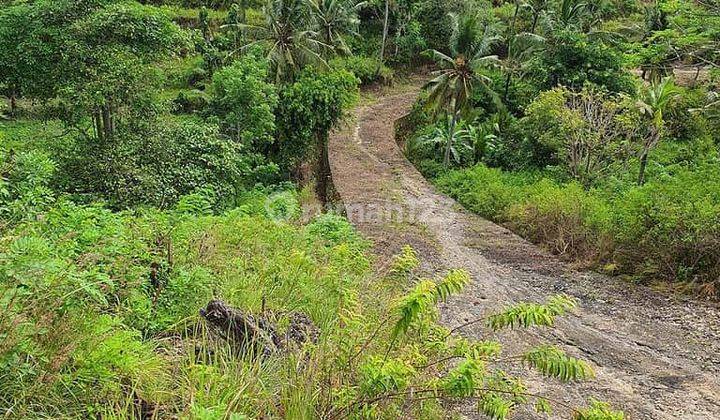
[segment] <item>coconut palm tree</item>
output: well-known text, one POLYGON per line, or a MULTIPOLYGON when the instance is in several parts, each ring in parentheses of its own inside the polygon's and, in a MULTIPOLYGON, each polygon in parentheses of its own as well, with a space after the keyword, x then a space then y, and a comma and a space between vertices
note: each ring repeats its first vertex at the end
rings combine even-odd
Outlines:
POLYGON ((432 54, 441 69, 432 73, 434 77, 425 87, 428 93, 427 106, 437 114, 441 112, 450 117, 449 132, 447 138, 451 140, 447 142, 444 155, 444 165, 449 166, 453 146, 452 142, 459 117, 468 110, 470 99, 475 89, 479 86, 486 90, 499 102, 497 95, 489 86, 490 79, 481 73, 481 69, 499 64, 498 56, 488 55, 491 47, 501 39, 495 34, 489 25, 481 28, 476 17, 471 15, 459 17, 451 14, 453 25, 453 33, 451 39, 450 47, 453 57, 444 54, 436 50, 432 50, 432 54))
POLYGON ((503 100, 507 101, 507 98, 512 77, 519 76, 522 78, 525 70, 537 51, 543 47, 545 40, 542 36, 531 33, 523 32, 510 37, 507 48, 507 55, 503 60, 502 66, 506 74, 506 78, 504 88, 503 100))
POLYGON ((649 123, 648 130, 642 141, 640 155, 640 165, 638 179, 638 185, 643 185, 645 181, 645 172, 647 165, 649 152, 658 144, 662 137, 664 125, 664 112, 668 106, 680 93, 672 78, 666 77, 659 82, 655 82, 648 86, 642 88, 637 104, 641 114, 646 117, 649 123))
POLYGON ((350 50, 346 43, 346 38, 352 36, 358 36, 357 30, 360 22, 358 16, 358 12, 367 3, 353 0, 308 0, 309 5, 315 21, 319 38, 327 47, 325 50, 327 56, 334 53, 343 54, 350 54, 350 50))
POLYGON ((235 27, 254 32, 255 40, 242 46, 237 52, 244 52, 255 45, 263 45, 267 52, 267 58, 271 65, 271 71, 275 76, 276 82, 283 83, 292 82, 299 71, 307 65, 311 64, 324 68, 329 67, 319 52, 328 46, 320 40, 318 32, 311 29, 312 25, 312 16, 305 0, 268 0, 263 9, 265 20, 264 24, 260 26, 251 25, 243 23, 224 25, 223 27, 235 27))

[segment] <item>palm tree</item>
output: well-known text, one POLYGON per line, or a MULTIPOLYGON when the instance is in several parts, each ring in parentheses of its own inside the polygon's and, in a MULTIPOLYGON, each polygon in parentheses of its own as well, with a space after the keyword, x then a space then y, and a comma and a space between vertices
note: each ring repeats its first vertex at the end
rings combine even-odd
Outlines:
POLYGON ((532 16, 532 22, 530 32, 535 33, 538 24, 541 17, 548 11, 550 4, 550 0, 527 0, 523 5, 523 7, 529 10, 532 16))
POLYGON ((562 0, 557 14, 557 18, 559 22, 566 26, 574 24, 579 24, 585 13, 588 9, 588 3, 582 0, 562 0))
POLYGON ((268 0, 263 9, 265 20, 263 26, 256 26, 243 23, 224 25, 223 27, 234 27, 255 31, 255 40, 241 47, 238 51, 243 53, 256 44, 265 45, 267 52, 267 58, 271 65, 271 69, 278 83, 285 83, 292 82, 299 71, 308 64, 318 65, 323 68, 328 68, 327 64, 320 54, 321 49, 328 47, 319 39, 318 33, 310 29, 312 21, 312 16, 305 0, 268 0))
POLYGON ((583 29, 583 22, 588 18, 590 10, 588 3, 584 0, 560 0, 556 7, 549 10, 545 13, 546 17, 544 21, 547 27, 544 30, 547 35, 555 31, 564 28, 573 28, 577 30, 583 29))
POLYGON ((641 145, 640 158, 640 166, 638 178, 638 185, 643 185, 645 181, 645 172, 650 150, 656 146, 659 142, 663 133, 664 123, 664 112, 673 99, 675 99, 680 93, 672 78, 666 77, 659 82, 655 82, 648 86, 642 88, 641 96, 637 102, 640 112, 643 115, 649 120, 649 125, 647 133, 644 137, 641 145))
POLYGON ((313 15, 317 26, 319 38, 326 46, 326 53, 350 54, 350 50, 345 41, 346 37, 358 35, 357 30, 360 22, 358 18, 358 11, 367 3, 351 0, 308 0, 313 15))
MULTIPOLYGON (((427 105, 437 113, 441 111, 450 116, 449 133, 448 138, 452 140, 458 120, 469 107, 469 101, 477 84, 489 92, 497 101, 497 94, 489 87, 490 79, 479 71, 483 68, 499 63, 497 56, 488 55, 489 50, 500 38, 493 34, 489 26, 481 28, 476 17, 471 15, 459 17, 451 15, 453 26, 450 48, 454 58, 433 49, 432 53, 441 69, 432 73, 434 77, 425 87, 428 93, 427 105)), ((445 148, 444 165, 449 166, 453 143, 449 140, 445 148)))
POLYGON ((543 46, 545 39, 541 36, 531 33, 520 33, 511 37, 508 43, 507 55, 503 62, 503 68, 507 74, 504 89, 503 100, 507 101, 507 98, 512 77, 519 74, 522 79, 523 72, 527 67, 536 52, 543 46))

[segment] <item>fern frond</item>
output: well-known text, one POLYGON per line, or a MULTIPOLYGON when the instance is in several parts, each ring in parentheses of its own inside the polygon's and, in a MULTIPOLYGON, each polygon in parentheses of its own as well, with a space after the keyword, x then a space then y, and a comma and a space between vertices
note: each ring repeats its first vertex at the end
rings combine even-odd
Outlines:
POLYGON ((473 395, 485 372, 485 366, 483 362, 469 358, 462 362, 454 369, 449 372, 446 378, 443 379, 440 384, 441 389, 448 395, 455 397, 469 397, 473 395))
POLYGON ((507 418, 515 404, 511 400, 505 399, 496 393, 488 392, 481 397, 478 403, 478 409, 487 416, 494 420, 503 420, 507 418))
POLYGON ((435 304, 436 300, 436 289, 437 285, 433 282, 429 280, 423 280, 406 296, 400 302, 397 307, 400 316, 392 331, 391 338, 394 339, 400 335, 405 334, 413 323, 431 306, 435 304))
POLYGON ((470 281, 470 276, 468 272, 464 270, 452 270, 437 284, 435 292, 437 301, 445 301, 452 295, 461 292, 470 281))
POLYGON ((545 414, 549 415, 552 414, 552 408, 548 400, 547 400, 543 398, 538 398, 535 403, 534 407, 536 412, 540 414, 545 414))
POLYGON ((575 307, 576 303, 574 299, 565 295, 559 295, 550 298, 546 304, 526 303, 521 303, 509 308, 502 312, 489 317, 488 321, 489 327, 496 331, 507 327, 514 328, 517 326, 528 328, 534 326, 553 326, 556 317, 564 314, 570 309, 575 307))
POLYGON ((444 301, 451 295, 460 292, 470 280, 469 274, 463 270, 452 270, 438 283, 428 280, 422 280, 417 285, 407 296, 402 299, 397 308, 400 314, 400 316, 393 330, 391 338, 395 338, 400 335, 406 333, 412 324, 429 308, 433 306, 440 301, 444 301))
POLYGON ((496 341, 480 341, 470 344, 465 354, 467 357, 475 359, 487 359, 491 357, 499 356, 502 350, 502 347, 500 343, 496 341))
POLYGON ((404 245, 400 254, 394 257, 389 269, 389 275, 393 278, 400 278, 408 275, 419 266, 420 262, 414 249, 408 245, 404 245))
POLYGON ((587 362, 568 356, 559 348, 552 346, 541 346, 531 350, 523 356, 523 361, 548 377, 556 378, 566 382, 585 379, 594 376, 594 372, 591 366, 587 362))
POLYGON ((577 410, 573 418, 575 420, 624 420, 625 418, 622 411, 615 411, 606 403, 595 400, 591 400, 590 406, 583 409, 577 410))
POLYGON ((574 298, 564 294, 560 294, 552 297, 548 299, 546 305, 555 316, 559 316, 564 314, 568 311, 575 308, 577 305, 577 300, 574 298))

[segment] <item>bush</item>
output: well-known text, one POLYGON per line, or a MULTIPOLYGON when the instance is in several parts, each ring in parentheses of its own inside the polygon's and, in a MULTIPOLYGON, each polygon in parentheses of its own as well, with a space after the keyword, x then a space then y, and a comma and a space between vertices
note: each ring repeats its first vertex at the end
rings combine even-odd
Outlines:
POLYGON ((354 74, 360 80, 360 84, 365 86, 375 83, 381 83, 385 85, 392 84, 394 77, 394 71, 375 58, 359 56, 352 56, 344 58, 338 58, 331 60, 330 65, 332 68, 346 70, 354 74))
POLYGON ((348 242, 360 242, 360 238, 350 223, 343 217, 330 213, 326 213, 316 217, 306 228, 308 233, 315 237, 325 241, 332 245, 336 245, 348 242))
POLYGON ((278 98, 275 86, 267 82, 268 76, 268 66, 267 62, 252 55, 247 55, 232 64, 217 71, 213 76, 213 91, 211 105, 212 113, 220 118, 223 131, 234 138, 236 142, 249 146, 257 150, 265 150, 269 144, 273 142, 273 135, 275 131, 275 117, 274 112, 278 102, 278 98))
POLYGON ((253 185, 255 177, 271 167, 265 166, 261 157, 245 151, 242 146, 234 141, 220 136, 216 126, 188 120, 157 120, 151 126, 152 130, 143 127, 131 126, 121 128, 115 139, 99 144, 91 140, 79 141, 61 157, 59 183, 60 189, 76 194, 98 196, 107 199, 113 208, 125 208, 138 205, 150 205, 165 208, 172 207, 182 195, 189 194, 200 188, 209 187, 217 191, 219 197, 231 199, 244 187, 253 185))
POLYGON ((670 179, 653 181, 642 187, 632 189, 614 201, 614 233, 616 245, 615 259, 628 271, 647 277, 705 285, 707 293, 716 294, 720 275, 720 172, 717 164, 704 166, 696 170, 682 170, 670 179))
POLYGON ((536 243, 541 243, 556 254, 576 260, 587 260, 597 263, 605 259, 612 244, 608 236, 612 218, 610 206, 603 198, 585 190, 580 184, 574 182, 560 186, 546 178, 531 186, 524 197, 508 209, 507 216, 511 226, 521 235, 536 243))
POLYGON ((45 153, 33 151, 14 153, 0 149, 0 220, 0 229, 4 223, 13 223, 34 215, 46 209, 54 200, 54 192, 48 187, 56 170, 56 165, 45 153))
POLYGON ((674 175, 653 181, 641 187, 624 185, 618 190, 595 189, 586 190, 576 183, 560 184, 529 173, 507 173, 480 165, 473 168, 448 172, 436 180, 437 185, 469 209, 493 221, 507 223, 514 231, 562 256, 612 268, 613 272, 627 274, 644 280, 660 280, 694 285, 702 288, 703 293, 716 295, 720 273, 720 167, 715 163, 694 168, 678 169, 674 175))
POLYGON ((498 169, 489 168, 481 163, 472 168, 464 170, 452 171, 447 173, 436 180, 437 185, 443 190, 455 198, 468 208, 486 218, 498 222, 505 222, 509 220, 508 210, 513 205, 521 201, 526 195, 526 185, 530 183, 535 179, 535 175, 529 173, 523 174, 515 174, 505 173, 498 169))
POLYGON ((209 97, 206 92, 194 89, 189 91, 184 90, 179 92, 177 96, 173 101, 173 109, 176 113, 195 114, 203 113, 207 108, 210 102, 209 97))

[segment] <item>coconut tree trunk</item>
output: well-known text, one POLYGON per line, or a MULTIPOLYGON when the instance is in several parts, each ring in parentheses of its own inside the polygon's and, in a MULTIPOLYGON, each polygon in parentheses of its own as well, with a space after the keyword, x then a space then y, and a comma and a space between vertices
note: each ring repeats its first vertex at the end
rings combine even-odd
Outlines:
POLYGON ((389 28, 389 4, 390 0, 385 0, 385 12, 383 30, 383 35, 380 54, 380 61, 384 63, 385 55, 385 51, 388 34, 389 28))
POLYGON ((324 207, 329 203, 328 194, 328 190, 331 175, 328 152, 328 140, 326 135, 319 143, 319 153, 316 172, 316 194, 322 206, 324 207))

